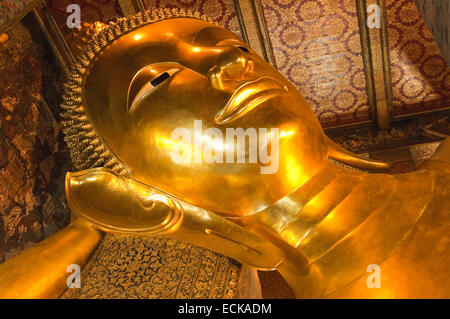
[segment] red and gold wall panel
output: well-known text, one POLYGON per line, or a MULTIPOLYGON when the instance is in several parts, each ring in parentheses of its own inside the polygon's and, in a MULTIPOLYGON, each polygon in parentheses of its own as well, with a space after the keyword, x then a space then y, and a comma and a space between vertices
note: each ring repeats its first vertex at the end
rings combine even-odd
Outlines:
POLYGON ((240 28, 236 14, 233 0, 143 0, 143 3, 146 9, 157 8, 175 8, 196 11, 203 15, 204 14, 216 21, 221 25, 239 35, 240 35, 240 28))
POLYGON ((309 103, 324 126, 333 126, 342 124, 369 121, 369 109, 358 25, 358 21, 355 0, 349 0, 340 1, 330 0, 262 0, 263 9, 273 48, 278 69, 292 82, 296 85, 309 103))
POLYGON ((91 23, 99 21, 106 23, 117 18, 122 16, 122 12, 119 5, 118 1, 114 0, 76 0, 78 1, 70 0, 46 0, 47 5, 52 16, 55 20, 64 36, 66 37, 72 30, 67 27, 66 20, 70 13, 65 12, 70 4, 79 4, 81 11, 81 21, 91 23))
POLYGON ((391 65, 393 100, 393 116, 399 116, 417 112, 422 112, 450 106, 450 71, 432 35, 415 5, 413 0, 386 0, 389 44, 391 65))
POLYGON ((47 5, 52 13, 55 13, 54 17, 60 27, 66 27, 66 19, 69 14, 65 11, 70 4, 79 4, 81 11, 82 21, 87 22, 91 22, 101 21, 106 23, 121 16, 121 10, 118 1, 104 0, 80 0, 76 1, 70 0, 46 0, 47 5))

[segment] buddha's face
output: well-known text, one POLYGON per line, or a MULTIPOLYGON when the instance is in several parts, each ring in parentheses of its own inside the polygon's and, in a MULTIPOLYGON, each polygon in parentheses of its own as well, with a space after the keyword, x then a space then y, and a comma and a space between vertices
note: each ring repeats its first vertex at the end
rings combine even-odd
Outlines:
POLYGON ((327 148, 323 132, 317 119, 299 92, 274 68, 255 53, 240 39, 229 31, 204 21, 190 18, 176 18, 149 24, 123 36, 104 49, 89 71, 85 82, 84 97, 87 110, 97 133, 138 181, 155 187, 200 207, 226 215, 242 215, 254 213, 273 203, 302 185, 323 166, 327 158, 327 148), (244 145, 226 137, 230 130, 239 128, 257 133, 257 142, 252 144, 252 138, 247 138, 244 145), (244 156, 226 159, 226 152, 231 150, 237 153, 245 149, 244 156), (194 136, 194 125, 198 134, 200 124, 204 134, 207 129, 216 135, 194 136), (179 132, 192 132, 191 137, 181 136, 179 132), (176 160, 174 154, 182 155, 184 161, 176 160), (205 152, 215 157, 207 161, 205 152))

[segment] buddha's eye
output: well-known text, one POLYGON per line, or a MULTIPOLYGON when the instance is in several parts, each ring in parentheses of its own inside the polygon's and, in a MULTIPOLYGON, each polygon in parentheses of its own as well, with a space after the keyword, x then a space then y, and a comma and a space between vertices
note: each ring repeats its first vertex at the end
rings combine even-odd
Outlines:
POLYGON ((158 63, 144 68, 139 71, 135 76, 132 81, 129 88, 127 102, 127 106, 129 113, 133 109, 136 104, 146 96, 161 86, 169 79, 182 69, 182 66, 178 67, 175 63, 158 63))
POLYGON ((177 68, 173 68, 166 71, 162 71, 155 76, 151 78, 148 84, 155 88, 171 77, 181 69, 177 68))
POLYGON ((241 46, 236 47, 243 51, 247 53, 250 51, 246 48, 247 47, 241 46))
POLYGON ((169 78, 170 76, 168 72, 164 72, 151 81, 149 82, 155 87, 157 86, 165 80, 169 78))

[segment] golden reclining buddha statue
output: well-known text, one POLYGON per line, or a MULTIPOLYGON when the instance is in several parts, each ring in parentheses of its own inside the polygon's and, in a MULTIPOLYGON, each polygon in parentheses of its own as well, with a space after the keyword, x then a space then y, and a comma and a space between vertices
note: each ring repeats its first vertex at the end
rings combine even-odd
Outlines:
POLYGON ((260 270, 278 270, 299 298, 387 298, 450 297, 449 259, 450 163, 450 141, 444 141, 435 155, 415 172, 395 175, 373 172, 385 169, 388 164, 357 157, 328 139, 311 109, 296 88, 233 33, 196 14, 174 11, 156 11, 119 19, 94 36, 79 58, 65 87, 63 125, 74 166, 80 171, 66 174, 66 196, 74 217, 69 226, 0 266, 0 296, 5 297, 59 297, 66 286, 67 264, 84 264, 105 233, 168 237, 188 242, 226 256, 260 270), (367 268, 377 264, 381 271, 381 286, 373 289, 367 285, 367 268))

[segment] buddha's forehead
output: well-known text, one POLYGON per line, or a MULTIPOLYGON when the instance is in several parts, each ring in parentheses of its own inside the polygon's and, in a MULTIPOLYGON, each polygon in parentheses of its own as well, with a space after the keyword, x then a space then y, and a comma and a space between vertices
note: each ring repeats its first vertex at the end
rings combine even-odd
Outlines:
POLYGON ((141 68, 154 63, 165 62, 178 62, 187 67, 201 72, 212 63, 217 63, 214 59, 219 56, 215 54, 216 46, 230 45, 246 45, 242 40, 230 31, 217 25, 203 20, 192 18, 173 18, 150 23, 123 35, 105 48, 97 60, 94 68, 104 75, 113 71, 117 73, 109 75, 115 77, 118 73, 121 77, 131 76, 130 80, 141 68))
POLYGON ((196 46, 213 46, 219 44, 223 41, 232 40, 243 43, 242 40, 230 31, 226 29, 206 21, 190 18, 176 18, 174 19, 168 19, 149 24, 132 32, 125 36, 132 41, 142 42, 148 45, 160 46, 169 44, 172 45, 183 43, 196 46))

